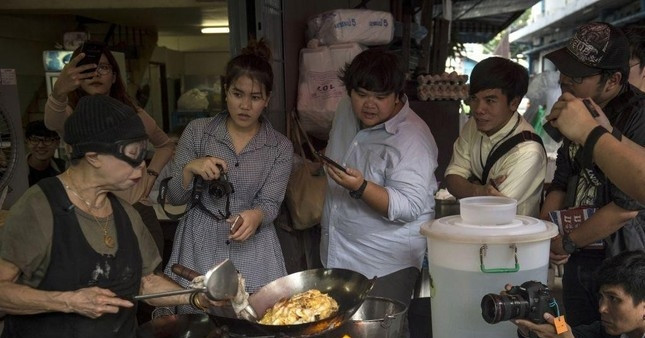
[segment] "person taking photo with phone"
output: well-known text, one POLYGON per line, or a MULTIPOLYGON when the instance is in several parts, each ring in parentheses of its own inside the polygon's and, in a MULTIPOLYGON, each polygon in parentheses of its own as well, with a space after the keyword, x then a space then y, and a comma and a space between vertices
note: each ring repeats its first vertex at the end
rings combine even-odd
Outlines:
POLYGON ((117 192, 117 195, 132 204, 140 214, 153 237, 160 253, 163 254, 163 234, 154 209, 148 199, 149 194, 159 173, 172 156, 175 146, 164 131, 158 126, 153 118, 142 108, 137 105, 127 94, 118 63, 106 45, 100 42, 86 41, 82 46, 75 50, 70 61, 62 70, 45 105, 44 121, 48 128, 55 131, 64 138, 64 123, 71 114, 81 98, 90 95, 108 95, 126 104, 134 109, 143 122, 149 140, 155 148, 153 156, 149 164, 141 167, 142 177, 135 185, 124 191, 117 192), (97 63, 79 65, 87 55, 86 51, 96 57, 95 53, 100 52, 97 63))

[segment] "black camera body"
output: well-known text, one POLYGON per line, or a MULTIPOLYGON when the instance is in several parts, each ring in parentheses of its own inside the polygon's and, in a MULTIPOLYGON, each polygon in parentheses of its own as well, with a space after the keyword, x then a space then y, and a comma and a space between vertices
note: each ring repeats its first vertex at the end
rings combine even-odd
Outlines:
POLYGON ((213 196, 218 199, 231 194, 234 193, 234 189, 233 184, 229 182, 227 174, 223 173, 218 179, 210 181, 208 189, 209 194, 213 196))
POLYGON ((488 294, 483 297, 481 301, 482 316, 485 321, 491 324, 513 319, 525 319, 537 324, 541 324, 546 323, 543 316, 546 312, 556 315, 552 307, 555 301, 547 286, 537 281, 528 281, 519 286, 514 286, 504 294, 488 294))
POLYGON ((217 199, 227 196, 234 193, 234 188, 232 184, 228 179, 228 174, 222 173, 218 179, 209 181, 205 181, 201 176, 195 176, 193 187, 193 196, 196 198, 201 199, 202 195, 204 191, 208 191, 208 193, 217 199))

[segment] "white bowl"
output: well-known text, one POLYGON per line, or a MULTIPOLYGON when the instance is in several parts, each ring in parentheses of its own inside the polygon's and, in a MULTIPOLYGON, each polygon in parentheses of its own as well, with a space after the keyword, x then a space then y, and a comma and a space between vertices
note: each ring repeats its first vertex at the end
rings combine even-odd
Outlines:
POLYGON ((508 197, 486 196, 478 196, 460 199, 460 215, 464 223, 475 225, 498 225, 511 223, 515 217, 517 210, 517 200, 508 197))

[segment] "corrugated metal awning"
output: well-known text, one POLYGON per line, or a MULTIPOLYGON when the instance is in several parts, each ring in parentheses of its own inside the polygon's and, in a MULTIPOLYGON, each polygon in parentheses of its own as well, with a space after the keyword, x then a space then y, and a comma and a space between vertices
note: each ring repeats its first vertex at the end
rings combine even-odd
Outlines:
MULTIPOLYGON (((457 41, 463 43, 486 43, 492 39, 503 30, 505 29, 524 13, 525 10, 532 6, 540 0, 453 0, 453 18, 452 29, 455 30, 457 41)), ((435 6, 440 6, 443 0, 435 0, 435 6)))

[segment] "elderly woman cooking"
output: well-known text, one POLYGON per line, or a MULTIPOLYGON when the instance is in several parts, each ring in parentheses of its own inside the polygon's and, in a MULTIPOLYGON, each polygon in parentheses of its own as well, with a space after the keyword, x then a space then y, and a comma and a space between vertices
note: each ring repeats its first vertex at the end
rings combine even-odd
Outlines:
MULTIPOLYGON (((64 140, 71 148, 71 167, 59 176, 45 179, 30 188, 12 207, 0 235, 0 310, 7 313, 2 337, 134 337, 136 326, 136 304, 125 299, 140 293, 145 294, 180 289, 178 285, 166 278, 152 273, 161 261, 152 237, 134 207, 114 196, 112 192, 128 189, 141 179, 141 168, 144 164, 147 136, 141 120, 132 108, 108 96, 84 96, 79 102, 74 113, 66 120, 64 140)), ((185 294, 149 300, 150 304, 155 306, 186 304, 200 307, 208 301, 202 293, 197 297, 185 294)))

